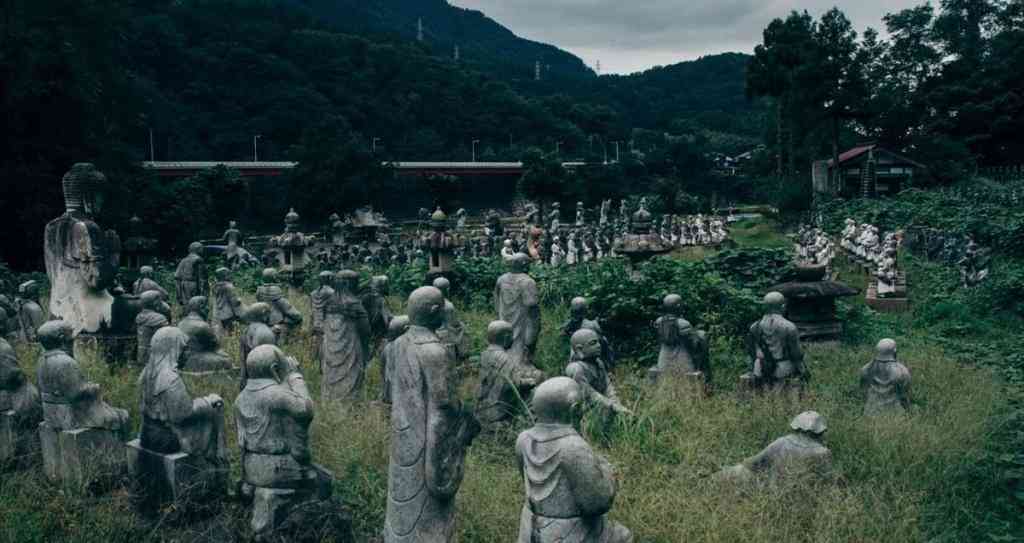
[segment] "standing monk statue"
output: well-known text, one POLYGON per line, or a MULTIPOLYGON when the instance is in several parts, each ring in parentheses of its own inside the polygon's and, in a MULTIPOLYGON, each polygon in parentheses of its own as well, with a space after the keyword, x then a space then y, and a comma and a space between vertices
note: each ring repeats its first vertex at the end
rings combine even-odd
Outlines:
POLYGON ((227 268, 221 267, 216 270, 216 281, 213 286, 213 313, 211 323, 218 335, 233 332, 235 323, 242 319, 244 312, 244 308, 230 277, 230 272, 227 268))
POLYGON ((343 270, 337 274, 335 294, 326 306, 323 327, 323 341, 321 349, 322 386, 321 397, 322 401, 338 400, 343 401, 355 399, 362 386, 369 355, 370 326, 366 311, 356 294, 359 278, 358 273, 350 270, 343 270))
POLYGON ((444 296, 438 289, 430 286, 417 289, 410 295, 407 306, 410 322, 410 329, 394 342, 394 360, 397 364, 393 371, 390 455, 387 508, 383 543, 447 543, 453 541, 455 530, 455 497, 462 482, 466 451, 480 430, 480 425, 474 416, 462 406, 457 394, 451 367, 453 360, 434 332, 444 321, 444 296))
POLYGON ((175 273, 177 302, 182 305, 186 304, 192 297, 206 294, 207 286, 207 281, 205 268, 201 254, 204 246, 198 242, 193 242, 189 247, 189 255, 180 261, 175 273))
POLYGON ((747 341, 747 348, 751 363, 751 377, 756 386, 766 386, 772 388, 788 388, 797 378, 802 382, 809 380, 810 374, 804 363, 804 354, 801 347, 798 328, 782 315, 785 309, 785 297, 779 292, 770 292, 764 298, 763 303, 765 310, 764 317, 750 326, 747 341))
POLYGON ((510 262, 511 271, 503 275, 497 280, 494 297, 498 319, 510 323, 513 327, 513 341, 511 352, 525 362, 532 363, 540 331, 541 317, 537 284, 527 273, 530 259, 526 254, 517 253, 510 262))

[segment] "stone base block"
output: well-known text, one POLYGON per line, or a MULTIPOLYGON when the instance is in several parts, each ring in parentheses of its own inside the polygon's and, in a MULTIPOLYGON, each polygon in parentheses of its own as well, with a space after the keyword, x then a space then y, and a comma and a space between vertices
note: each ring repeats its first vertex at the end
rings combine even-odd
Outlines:
POLYGON ((274 533, 287 533, 290 540, 307 540, 299 532, 308 531, 324 521, 319 503, 329 500, 332 492, 333 474, 321 466, 313 465, 317 477, 306 487, 293 489, 258 487, 242 483, 242 495, 252 499, 252 510, 251 527, 254 539, 258 541, 274 540, 274 533))
POLYGON ((23 428, 19 428, 18 422, 14 411, 0 412, 0 468, 5 468, 17 466, 26 466, 38 462, 40 451, 38 432, 23 428))
POLYGON ((159 506, 173 503, 179 511, 194 511, 218 507, 222 500, 226 496, 229 470, 227 466, 210 466, 207 462, 195 458, 185 453, 164 454, 148 450, 141 447, 139 438, 126 443, 127 465, 136 491, 144 506, 159 506))
POLYGON ((681 387, 699 394, 706 394, 707 383, 703 372, 689 372, 685 373, 679 372, 668 372, 660 370, 657 367, 648 369, 648 380, 653 383, 666 379, 671 379, 679 383, 681 387))
POLYGON ((868 306, 880 312, 900 312, 907 311, 910 306, 909 300, 907 294, 907 289, 905 275, 901 273, 895 293, 887 297, 879 297, 877 290, 877 282, 872 280, 865 294, 865 300, 868 306))
POLYGON ((135 334, 120 335, 112 334, 91 334, 83 333, 76 337, 74 345, 74 357, 79 360, 84 356, 95 353, 96 358, 105 362, 112 367, 134 364, 137 357, 137 338, 135 334))
POLYGON ((822 321, 793 321, 798 329, 801 341, 817 342, 820 341, 832 341, 840 338, 843 332, 843 323, 837 320, 824 320, 822 321))
POLYGON ((61 485, 67 490, 78 493, 88 490, 97 490, 111 486, 120 480, 125 473, 126 463, 123 443, 113 431, 96 429, 56 430, 45 422, 39 424, 39 435, 42 451, 44 473, 50 481, 61 485))

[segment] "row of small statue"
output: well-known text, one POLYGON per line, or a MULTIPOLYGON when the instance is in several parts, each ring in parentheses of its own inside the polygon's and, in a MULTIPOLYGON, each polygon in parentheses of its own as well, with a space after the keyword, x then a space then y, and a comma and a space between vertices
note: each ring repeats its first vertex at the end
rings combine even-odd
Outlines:
POLYGON ((867 223, 858 224, 852 218, 847 218, 842 233, 841 245, 847 253, 848 257, 860 264, 871 275, 875 277, 878 297, 897 297, 901 272, 897 261, 899 248, 903 239, 899 232, 889 232, 881 239, 878 227, 867 223))
POLYGON ((826 232, 819 228, 801 224, 796 237, 796 251, 799 262, 817 266, 824 266, 830 273, 832 269, 832 262, 835 256, 835 248, 830 237, 826 232))

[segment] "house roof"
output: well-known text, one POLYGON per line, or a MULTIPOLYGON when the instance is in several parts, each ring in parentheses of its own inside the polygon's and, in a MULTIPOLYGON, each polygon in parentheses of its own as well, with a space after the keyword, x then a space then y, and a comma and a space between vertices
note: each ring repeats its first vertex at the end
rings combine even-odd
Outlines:
MULTIPOLYGON (((884 152, 900 160, 916 167, 924 169, 924 165, 875 144, 871 144, 854 147, 844 152, 839 155, 839 164, 841 165, 857 158, 871 151, 877 151, 884 152)), ((828 164, 829 168, 833 167, 833 161, 829 159, 828 164)))

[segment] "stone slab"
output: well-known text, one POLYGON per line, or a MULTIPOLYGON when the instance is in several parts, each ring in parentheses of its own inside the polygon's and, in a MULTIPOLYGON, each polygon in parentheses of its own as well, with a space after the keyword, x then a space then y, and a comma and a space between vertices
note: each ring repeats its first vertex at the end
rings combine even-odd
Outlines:
POLYGON ((865 300, 868 306, 880 312, 903 312, 909 310, 910 304, 907 295, 907 288, 905 276, 902 272, 896 286, 895 296, 883 297, 878 297, 876 280, 871 282, 865 294, 865 300))
POLYGON ((111 485, 124 475, 126 466, 123 442, 111 431, 99 429, 56 430, 44 422, 39 424, 39 435, 42 448, 44 473, 50 481, 63 487, 67 490, 77 493, 111 485))
POLYGON ((185 453, 164 454, 152 451, 141 447, 139 438, 125 443, 127 466, 133 480, 134 487, 147 502, 163 504, 172 503, 186 509, 196 509, 209 506, 212 501, 220 501, 227 493, 227 483, 229 471, 226 466, 214 468, 207 466, 185 453))

